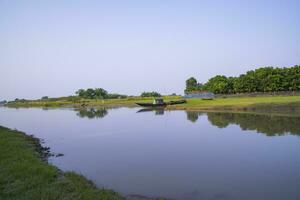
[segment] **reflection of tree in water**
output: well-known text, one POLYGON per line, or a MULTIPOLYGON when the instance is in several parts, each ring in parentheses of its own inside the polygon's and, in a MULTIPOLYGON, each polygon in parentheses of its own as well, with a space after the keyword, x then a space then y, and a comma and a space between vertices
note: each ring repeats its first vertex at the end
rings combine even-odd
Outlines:
POLYGON ((80 118, 84 118, 86 117, 90 119, 98 118, 102 118, 106 116, 108 113, 107 109, 103 108, 96 108, 98 109, 93 108, 89 108, 87 109, 82 109, 76 110, 77 112, 77 116, 82 117, 80 118))
POLYGON ((266 134, 268 136, 284 135, 286 133, 290 133, 294 135, 300 135, 300 117, 281 116, 263 115, 254 114, 234 113, 207 113, 208 119, 211 123, 211 124, 222 128, 226 127, 230 124, 236 124, 240 126, 242 130, 255 130, 258 132, 266 134))
MULTIPOLYGON (((222 113, 211 112, 207 113, 208 119, 212 125, 216 126, 220 128, 224 128, 231 124, 239 125, 242 130, 255 130, 258 132, 263 133, 268 136, 284 135, 285 133, 289 133, 295 135, 300 135, 300 117, 286 116, 278 116, 257 114, 235 113, 222 113)), ((187 119, 193 122, 195 122, 198 120, 199 116, 204 114, 203 112, 191 111, 186 111, 187 119)))
POLYGON ((187 117, 188 120, 194 123, 197 121, 200 115, 201 115, 205 113, 194 111, 186 111, 187 117))

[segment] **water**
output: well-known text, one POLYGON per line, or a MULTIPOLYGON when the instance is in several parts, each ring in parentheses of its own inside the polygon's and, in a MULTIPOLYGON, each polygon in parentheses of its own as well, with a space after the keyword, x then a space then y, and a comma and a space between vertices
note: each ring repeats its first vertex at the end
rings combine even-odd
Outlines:
POLYGON ((129 108, 88 110, 58 109, 45 110, 36 108, 24 109, 18 109, 0 108, 0 125, 18 129, 45 140, 45 145, 50 147, 53 153, 64 153, 63 157, 51 157, 50 162, 63 170, 75 171, 94 181, 100 187, 111 188, 125 195, 132 194, 141 194, 147 196, 163 196, 171 199, 182 200, 252 199, 279 199, 300 200, 300 118, 293 116, 280 117, 271 115, 220 113, 210 113, 175 111, 152 111, 129 108))

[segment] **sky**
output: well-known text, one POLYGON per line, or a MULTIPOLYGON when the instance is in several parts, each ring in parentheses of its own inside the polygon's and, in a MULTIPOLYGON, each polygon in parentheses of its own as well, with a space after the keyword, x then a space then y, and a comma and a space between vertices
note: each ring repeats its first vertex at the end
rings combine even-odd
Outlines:
POLYGON ((119 0, 96 1, 90 0, 81 1, 73 0, 35 0, 0 0, 0 100, 12 100, 16 98, 23 98, 30 99, 45 96, 53 97, 73 95, 77 89, 101 87, 112 93, 119 93, 133 95, 137 95, 144 91, 157 91, 164 94, 178 93, 182 94, 185 87, 185 80, 193 76, 200 82, 205 82, 210 78, 216 75, 236 76, 249 70, 265 66, 288 67, 300 64, 300 1, 252 0, 197 1, 187 0, 153 0, 149 1, 119 0))

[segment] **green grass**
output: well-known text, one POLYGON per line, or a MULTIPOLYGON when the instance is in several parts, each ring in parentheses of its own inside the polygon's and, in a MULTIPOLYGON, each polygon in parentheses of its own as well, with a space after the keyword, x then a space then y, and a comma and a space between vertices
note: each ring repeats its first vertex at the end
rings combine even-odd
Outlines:
MULTIPOLYGON (((83 105, 94 106, 136 106, 135 102, 152 102, 153 98, 151 97, 128 97, 130 98, 122 99, 109 99, 101 100, 76 98, 75 100, 71 100, 67 98, 57 98, 45 100, 36 100, 14 101, 7 104, 7 106, 12 107, 61 107, 68 106, 75 107, 83 105)), ((164 100, 167 101, 173 100, 177 100, 181 98, 180 96, 163 96, 164 100)))
POLYGON ((118 200, 123 199, 121 196, 111 190, 97 189, 94 184, 86 179, 82 176, 71 172, 64 173, 55 167, 41 160, 41 153, 38 152, 39 146, 36 140, 28 136, 21 132, 8 129, 0 126, 0 200, 26 200, 30 199, 35 200, 77 200, 81 199, 86 200, 118 200))
POLYGON ((234 110, 257 109, 275 109, 280 108, 287 109, 285 108, 294 109, 300 109, 300 96, 273 96, 269 97, 237 97, 223 98, 219 98, 212 100, 190 99, 188 99, 186 104, 173 105, 168 108, 172 109, 176 109, 197 110, 234 110))
MULTIPOLYGON (((296 110, 300 111, 300 96, 258 96, 256 97, 239 97, 217 98, 213 100, 188 99, 186 104, 180 104, 176 105, 168 106, 168 109, 174 109, 197 110, 232 110, 236 111, 243 110, 264 110, 268 112, 270 110, 278 110, 285 111, 296 110)), ((82 107, 82 105, 95 107, 100 106, 108 107, 121 106, 125 106, 129 107, 136 106, 135 102, 152 102, 153 98, 148 98, 134 97, 123 99, 114 99, 96 100, 76 98, 72 101, 67 98, 60 98, 45 100, 34 100, 11 102, 6 106, 15 107, 62 107, 66 106, 73 107, 82 107)), ((183 97, 177 96, 163 96, 165 101, 177 100, 183 97)))

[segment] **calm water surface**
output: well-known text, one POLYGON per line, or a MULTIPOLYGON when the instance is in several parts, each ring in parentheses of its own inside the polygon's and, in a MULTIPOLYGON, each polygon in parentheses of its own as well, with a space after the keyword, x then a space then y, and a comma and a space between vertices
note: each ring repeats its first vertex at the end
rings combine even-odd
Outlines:
POLYGON ((34 135, 45 140, 45 145, 50 147, 53 153, 64 153, 63 157, 51 158, 50 162, 62 169, 75 171, 84 175, 95 182, 100 187, 111 188, 125 195, 130 194, 140 194, 148 196, 162 196, 172 199, 179 200, 260 199, 279 199, 300 200, 300 117, 279 117, 268 115, 221 113, 210 113, 175 111, 148 111, 135 108, 74 110, 70 109, 57 109, 45 110, 36 108, 24 109, 18 109, 0 108, 0 125, 18 129, 34 135))

